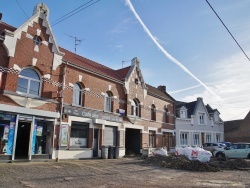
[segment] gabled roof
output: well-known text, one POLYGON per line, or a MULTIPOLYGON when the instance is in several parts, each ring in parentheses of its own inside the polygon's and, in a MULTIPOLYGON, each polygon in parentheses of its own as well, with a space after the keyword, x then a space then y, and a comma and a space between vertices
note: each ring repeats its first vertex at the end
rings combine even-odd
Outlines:
MULTIPOLYGON (((176 109, 178 109, 182 107, 183 106, 185 106, 187 109, 188 117, 190 118, 192 114, 193 116, 196 105, 197 101, 193 101, 188 103, 187 102, 177 101, 176 104, 176 109)), ((177 116, 179 115, 177 114, 176 114, 177 116)))
POLYGON ((132 66, 130 66, 120 69, 116 70, 119 75, 123 78, 125 78, 127 74, 131 67, 132 66))
POLYGON ((124 78, 124 73, 125 75, 127 70, 128 72, 128 68, 124 68, 124 70, 121 69, 117 70, 112 69, 106 66, 100 64, 96 62, 86 58, 78 55, 65 49, 60 47, 61 48, 59 48, 61 52, 65 53, 65 54, 62 59, 70 63, 93 72, 98 73, 105 76, 115 79, 119 80, 123 80, 124 78))
POLYGON ((212 113, 214 113, 216 111, 220 112, 216 109, 212 109, 210 105, 208 104, 205 106, 209 114, 212 113))
POLYGON ((12 27, 14 26, 9 25, 6 23, 0 20, 0 33, 2 33, 2 31, 6 29, 7 30, 12 31, 12 32, 16 30, 18 28, 12 27))
POLYGON ((163 92, 157 88, 154 87, 150 85, 146 84, 147 89, 148 87, 148 92, 156 95, 157 96, 161 97, 168 100, 175 101, 175 99, 166 92, 163 92))

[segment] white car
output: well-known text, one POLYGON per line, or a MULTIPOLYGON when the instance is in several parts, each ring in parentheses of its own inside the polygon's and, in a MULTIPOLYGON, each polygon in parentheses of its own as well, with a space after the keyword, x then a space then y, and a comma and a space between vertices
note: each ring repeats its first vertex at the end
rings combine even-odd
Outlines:
POLYGON ((213 155, 218 158, 220 159, 233 158, 249 158, 250 160, 250 143, 235 143, 230 146, 225 148, 219 148, 214 151, 213 150, 213 155))

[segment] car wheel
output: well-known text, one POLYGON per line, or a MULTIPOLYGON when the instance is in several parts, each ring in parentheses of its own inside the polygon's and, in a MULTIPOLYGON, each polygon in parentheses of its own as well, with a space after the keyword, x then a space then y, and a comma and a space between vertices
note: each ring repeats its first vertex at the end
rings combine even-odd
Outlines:
POLYGON ((225 160, 225 155, 221 153, 219 153, 215 156, 219 159, 217 160, 225 160))

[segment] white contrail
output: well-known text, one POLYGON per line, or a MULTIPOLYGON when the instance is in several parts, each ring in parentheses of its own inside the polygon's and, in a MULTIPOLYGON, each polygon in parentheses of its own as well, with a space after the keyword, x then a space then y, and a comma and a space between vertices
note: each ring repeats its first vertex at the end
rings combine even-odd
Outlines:
POLYGON ((130 9, 134 14, 136 18, 140 23, 142 26, 144 30, 152 40, 158 47, 166 56, 169 59, 187 73, 200 83, 206 90, 220 100, 222 99, 209 88, 200 80, 194 75, 182 64, 167 52, 158 42, 148 29, 139 16, 135 10, 130 0, 125 0, 126 4, 127 5, 128 5, 130 9))
POLYGON ((200 85, 195 85, 197 86, 193 86, 188 88, 183 89, 170 92, 167 93, 171 94, 177 93, 185 91, 196 88, 202 86, 200 85))

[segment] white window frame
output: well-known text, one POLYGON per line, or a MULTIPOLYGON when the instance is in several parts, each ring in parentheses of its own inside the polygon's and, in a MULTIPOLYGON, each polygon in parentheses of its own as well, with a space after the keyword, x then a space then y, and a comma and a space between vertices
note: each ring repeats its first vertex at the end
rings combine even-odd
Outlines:
POLYGON ((200 144, 201 146, 200 141, 200 133, 193 133, 193 145, 199 146, 200 144))
POLYGON ((112 106, 112 98, 111 94, 107 93, 105 93, 105 103, 104 108, 106 109, 103 109, 107 112, 111 112, 112 106))
POLYGON ((221 140, 221 134, 216 134, 216 139, 215 137, 216 141, 216 142, 220 142, 221 140))
POLYGON ((187 118, 187 115, 186 110, 180 110, 180 118, 187 118))
POLYGON ((206 134, 206 143, 211 143, 212 141, 212 134, 206 134))
POLYGON ((180 135, 180 145, 188 145, 188 133, 186 132, 181 132, 180 135))
POLYGON ((205 125, 205 113, 199 113, 199 125, 205 125))
POLYGON ((132 100, 131 102, 132 110, 132 115, 138 117, 139 117, 140 112, 139 114, 139 112, 140 108, 139 110, 139 105, 137 101, 136 100, 132 100))
POLYGON ((17 88, 16 92, 19 94, 22 94, 30 96, 35 96, 40 97, 41 95, 41 89, 42 83, 40 74, 35 70, 31 68, 25 68, 23 69, 22 69, 20 73, 24 70, 27 69, 33 70, 38 76, 39 78, 39 80, 34 79, 29 77, 24 76, 19 74, 18 79, 18 83, 19 81, 19 77, 20 78, 27 80, 28 80, 28 84, 26 90, 27 88, 27 92, 24 92, 18 91, 18 84, 17 82, 17 88), (30 94, 29 92, 31 88, 30 89, 31 81, 33 81, 39 83, 38 94, 39 95, 30 94))
POLYGON ((76 83, 75 85, 74 83, 73 93, 72 104, 76 106, 82 106, 82 102, 83 96, 82 88, 80 84, 76 83), (77 101, 76 98, 77 97, 75 97, 77 93, 75 92, 79 92, 79 97, 77 101), (77 88, 76 90, 75 86, 78 86, 79 88, 80 89, 77 88), (78 101, 77 103, 75 102, 78 101))

